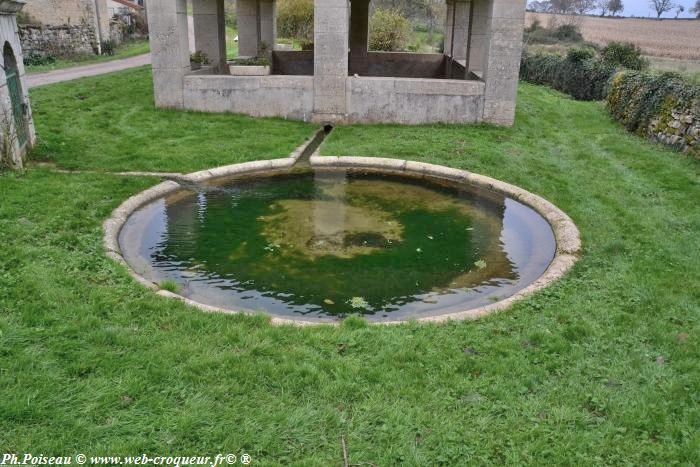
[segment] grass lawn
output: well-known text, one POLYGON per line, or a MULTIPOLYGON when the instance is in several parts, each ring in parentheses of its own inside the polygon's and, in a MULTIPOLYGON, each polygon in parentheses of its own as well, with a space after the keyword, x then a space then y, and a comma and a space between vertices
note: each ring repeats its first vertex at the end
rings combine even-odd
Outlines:
POLYGON ((110 171, 126 170, 175 171, 188 172, 232 163, 265 158, 285 157, 314 132, 315 127, 306 123, 273 119, 257 119, 237 115, 205 114, 154 109, 149 66, 134 70, 33 89, 31 95, 39 142, 34 155, 35 160, 55 163, 65 168, 110 171))
POLYGON ((114 55, 79 55, 69 58, 60 58, 51 64, 31 66, 26 66, 26 72, 29 74, 45 72, 77 66, 97 63, 127 58, 148 53, 150 50, 150 46, 148 40, 139 40, 121 44, 116 50, 114 55))
MULTIPOLYGON (((135 284, 123 269, 103 256, 101 222, 127 197, 158 182, 154 179, 95 174, 63 174, 35 168, 21 174, 0 174, 0 432, 2 451, 53 454, 166 455, 250 452, 256 465, 342 465, 341 436, 346 440, 350 464, 413 465, 531 464, 598 465, 604 464, 693 465, 700 463, 700 218, 698 162, 626 133, 608 117, 601 103, 576 102, 545 88, 524 84, 520 88, 517 122, 514 128, 447 126, 351 126, 337 128, 323 148, 323 153, 403 157, 465 168, 515 183, 544 196, 569 213, 582 231, 585 255, 566 278, 504 312, 478 321, 435 325, 369 326, 355 318, 338 327, 297 328, 271 327, 263 317, 209 315, 156 296, 135 284)), ((68 168, 185 170, 284 153, 313 128, 300 123, 152 110, 151 83, 146 69, 32 90, 41 145, 37 155, 68 168)))

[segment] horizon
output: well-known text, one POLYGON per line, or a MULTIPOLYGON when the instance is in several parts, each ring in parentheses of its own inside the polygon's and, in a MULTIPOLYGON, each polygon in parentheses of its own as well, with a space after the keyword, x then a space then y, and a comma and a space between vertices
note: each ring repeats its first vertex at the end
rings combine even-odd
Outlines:
MULTIPOLYGON (((650 4, 650 0, 623 0, 624 10, 621 16, 628 17, 649 18, 656 19, 656 14, 650 4)), ((675 3, 684 7, 685 11, 678 16, 678 19, 688 19, 695 18, 695 15, 688 11, 694 6, 695 2, 694 0, 677 0, 675 3)), ((661 18, 670 19, 676 18, 676 8, 663 14, 661 18)), ((599 10, 595 9, 590 15, 595 15, 599 10)))

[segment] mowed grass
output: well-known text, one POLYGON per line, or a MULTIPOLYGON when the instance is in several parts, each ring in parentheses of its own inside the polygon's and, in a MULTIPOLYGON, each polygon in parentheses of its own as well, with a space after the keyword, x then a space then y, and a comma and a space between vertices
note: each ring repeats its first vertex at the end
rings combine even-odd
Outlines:
MULTIPOLYGON (((126 197, 156 183, 156 179, 94 174, 63 174, 40 169, 0 176, 0 406, 0 445, 4 451, 52 454, 172 455, 250 452, 255 465, 343 465, 341 438, 345 440, 350 464, 399 465, 529 464, 534 465, 697 465, 700 461, 700 264, 698 163, 686 156, 657 147, 626 133, 609 119, 601 104, 576 102, 545 88, 522 84, 515 128, 447 126, 356 126, 335 128, 323 153, 404 157, 469 169, 516 183, 553 201, 571 215, 583 233, 584 256, 566 278, 504 312, 477 321, 434 325, 371 326, 352 318, 339 327, 290 328, 270 326, 264 317, 210 315, 158 297, 134 283, 125 271, 103 255, 101 223, 126 197)), ((133 99, 111 109, 113 121, 127 122, 130 111, 151 91, 147 72, 102 77, 101 91, 117 84, 133 99)), ((44 104, 38 122, 43 131, 63 132, 62 109, 44 104)), ((163 171, 193 164, 183 147, 170 158, 155 158, 152 165, 163 171)), ((88 158, 91 167, 114 164, 109 146, 88 158)), ((67 145, 55 145, 55 159, 81 162, 67 145)), ((181 145, 196 152, 199 139, 181 140, 181 145)), ((161 134, 150 148, 170 144, 161 134)), ((78 107, 74 119, 91 110, 78 107)), ((192 115, 190 123, 210 116, 192 115)), ((142 152, 130 165, 141 165, 142 152)))
POLYGON ((300 122, 271 119, 258 119, 234 114, 208 114, 156 109, 154 105, 150 68, 143 67, 106 76, 90 78, 34 89, 30 93, 39 141, 32 158, 36 161, 55 163, 62 168, 105 171, 173 171, 186 172, 249 160, 285 157, 314 132, 314 126, 300 122))

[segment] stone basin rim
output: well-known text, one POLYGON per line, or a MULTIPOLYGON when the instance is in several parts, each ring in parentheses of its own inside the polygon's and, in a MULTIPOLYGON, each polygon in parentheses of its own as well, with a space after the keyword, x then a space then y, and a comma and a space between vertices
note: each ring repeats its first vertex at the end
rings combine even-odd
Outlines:
MULTIPOLYGON (((329 156, 312 155, 309 160, 311 169, 339 170, 343 169, 364 170, 375 173, 398 174, 445 180, 475 186, 499 193, 530 207, 543 217, 551 226, 556 242, 556 251, 552 262, 540 277, 523 289, 508 297, 488 305, 440 315, 406 320, 396 320, 371 323, 378 325, 393 325, 411 322, 440 323, 463 320, 473 320, 500 311, 546 287, 553 282, 565 276, 578 260, 581 253, 581 242, 579 230, 569 216, 549 201, 524 189, 493 178, 459 169, 438 165, 399 159, 373 157, 329 156)), ((296 151, 290 157, 241 163, 195 172, 163 182, 129 198, 121 204, 103 224, 103 243, 107 256, 126 267, 128 272, 137 282, 161 296, 178 300, 205 312, 228 314, 247 314, 244 312, 210 306, 162 289, 156 284, 135 272, 123 257, 119 243, 120 232, 131 215, 140 208, 167 195, 195 184, 234 175, 265 175, 292 168, 296 163, 300 155, 296 151)), ((340 325, 343 321, 314 321, 303 318, 285 318, 261 312, 270 317, 270 324, 277 325, 311 326, 340 325)))

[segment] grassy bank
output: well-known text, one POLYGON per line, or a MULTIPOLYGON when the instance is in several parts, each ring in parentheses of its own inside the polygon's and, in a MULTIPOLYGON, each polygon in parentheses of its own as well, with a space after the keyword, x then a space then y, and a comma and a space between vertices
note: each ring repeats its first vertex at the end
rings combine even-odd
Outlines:
MULTIPOLYGON (((153 179, 49 172, 43 169, 0 176, 0 445, 6 451, 52 454, 175 455, 249 452, 256 465, 341 465, 341 437, 346 441, 350 464, 368 462, 378 465, 557 464, 697 464, 700 460, 700 365, 700 263, 698 162, 625 133, 598 103, 576 102, 545 88, 522 84, 515 128, 444 126, 353 126, 336 128, 322 153, 402 157, 468 169, 516 183, 547 198, 569 213, 582 231, 585 253, 568 277, 500 314, 477 321, 440 326, 409 324, 392 327, 368 326, 353 318, 341 326, 303 329, 270 327, 264 318, 209 315, 157 297, 137 285, 102 253, 100 224, 123 199, 157 182, 153 179)), ((152 97, 148 72, 138 70, 32 91, 42 146, 38 155, 70 168, 185 170, 287 151, 310 127, 297 123, 149 110, 152 97)))
POLYGON ((121 44, 116 50, 114 55, 77 55, 73 57, 63 58, 58 58, 54 63, 42 65, 30 66, 26 65, 26 72, 30 74, 53 71, 54 70, 69 68, 77 66, 86 65, 133 57, 139 55, 149 53, 150 47, 148 40, 139 40, 121 44))

